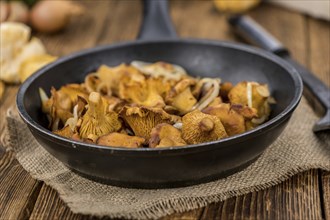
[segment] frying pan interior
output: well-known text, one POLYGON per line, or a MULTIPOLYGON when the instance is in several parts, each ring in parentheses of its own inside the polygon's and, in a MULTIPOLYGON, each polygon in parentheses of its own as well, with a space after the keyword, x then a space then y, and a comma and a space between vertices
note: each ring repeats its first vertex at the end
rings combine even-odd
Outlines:
POLYGON ((290 118, 300 99, 302 91, 302 82, 295 70, 279 58, 261 50, 237 44, 215 41, 176 38, 167 13, 167 1, 148 0, 146 4, 144 19, 138 41, 99 47, 64 57, 45 67, 26 80, 19 90, 17 98, 17 105, 22 118, 41 145, 54 156, 69 167, 89 178, 120 186, 146 188, 156 188, 186 186, 224 177, 249 165, 280 135, 290 118), (163 61, 180 65, 187 70, 190 75, 202 77, 218 77, 225 81, 236 83, 245 80, 268 84, 272 94, 278 103, 273 108, 270 120, 257 128, 242 134, 216 141, 181 147, 154 149, 145 148, 133 149, 100 146, 69 140, 51 133, 47 128, 48 123, 45 116, 41 111, 41 103, 39 98, 38 89, 42 88, 48 92, 53 85, 57 89, 63 85, 70 83, 82 83, 86 74, 96 70, 101 65, 115 66, 124 63, 129 63, 134 60, 140 60, 150 62, 163 61), (168 39, 159 39, 166 35, 168 39))
POLYGON ((183 66, 192 76, 209 77, 218 77, 225 81, 229 81, 235 83, 246 80, 251 81, 255 81, 268 84, 272 94, 277 101, 277 104, 273 106, 272 117, 281 113, 289 104, 293 100, 295 95, 292 90, 296 85, 291 76, 287 74, 287 70, 275 63, 269 57, 261 56, 248 48, 221 42, 217 42, 198 40, 170 40, 166 41, 146 42, 125 44, 117 46, 112 46, 100 48, 87 53, 79 54, 68 59, 63 59, 54 65, 48 66, 44 73, 34 79, 27 89, 24 101, 28 114, 36 121, 46 127, 47 123, 41 113, 40 102, 37 88, 42 87, 45 91, 49 91, 52 86, 58 89, 59 87, 68 83, 79 83, 83 82, 85 75, 96 70, 100 65, 105 64, 111 66, 119 65, 121 63, 129 63, 133 60, 141 60, 151 62, 160 61, 164 61, 177 64, 183 66))

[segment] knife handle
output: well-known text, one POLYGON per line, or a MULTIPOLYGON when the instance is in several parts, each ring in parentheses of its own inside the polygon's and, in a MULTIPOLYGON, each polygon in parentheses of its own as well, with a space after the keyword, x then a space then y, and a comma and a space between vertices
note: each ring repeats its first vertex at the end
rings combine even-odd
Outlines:
POLYGON ((228 19, 229 22, 242 37, 248 41, 258 46, 279 56, 285 60, 290 64, 297 70, 301 77, 303 81, 305 86, 315 97, 323 106, 325 109, 330 110, 330 88, 326 85, 312 73, 304 67, 292 59, 289 55, 289 51, 275 38, 263 28, 258 24, 250 18, 246 16, 235 16, 228 19))
POLYGON ((265 50, 269 51, 278 55, 284 54, 288 54, 288 50, 275 38, 262 27, 249 17, 245 16, 241 16, 237 15, 239 16, 233 16, 228 19, 229 23, 233 26, 240 36, 241 36, 250 43, 251 43, 265 49, 265 50))

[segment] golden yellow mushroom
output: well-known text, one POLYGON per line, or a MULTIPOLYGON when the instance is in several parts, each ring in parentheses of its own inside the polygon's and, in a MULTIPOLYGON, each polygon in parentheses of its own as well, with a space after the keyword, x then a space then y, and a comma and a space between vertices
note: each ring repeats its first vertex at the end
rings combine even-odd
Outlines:
POLYGON ((203 114, 204 113, 216 116, 220 119, 226 131, 229 136, 242 133, 246 130, 245 125, 245 120, 243 116, 232 109, 231 110, 230 104, 225 103, 221 103, 221 104, 214 106, 209 107, 203 110, 203 114))
POLYGON ((195 80, 187 78, 182 80, 174 86, 168 94, 166 98, 166 103, 172 106, 177 109, 180 113, 182 115, 192 110, 193 107, 197 102, 196 98, 192 95, 191 87, 196 84, 195 80))
POLYGON ((218 117, 211 115, 205 114, 198 110, 193 111, 187 114, 182 117, 182 136, 185 141, 189 144, 196 144, 211 141, 217 140, 228 136, 223 125, 218 117))
POLYGON ((133 107, 125 106, 120 113, 120 115, 123 119, 130 127, 133 131, 136 136, 143 137, 148 142, 150 138, 150 133, 153 128, 157 125, 162 123, 166 123, 173 124, 181 119, 180 117, 168 114, 164 110, 160 108, 140 107, 133 107))
POLYGON ((25 81, 27 78, 39 69, 48 64, 52 62, 57 59, 57 57, 46 54, 41 54, 37 55, 31 56, 25 59, 24 60, 21 64, 19 70, 19 77, 21 82, 25 81))
POLYGON ((187 143, 183 140, 182 135, 180 130, 171 125, 166 123, 162 123, 153 128, 151 132, 151 137, 149 141, 149 147, 152 148, 168 147, 179 146, 183 146, 187 143))
POLYGON ((126 135, 128 134, 119 133, 113 132, 115 133, 112 133, 99 137, 96 142, 101 145, 107 146, 120 147, 133 148, 137 148, 142 147, 142 146, 145 141, 145 139, 140 137, 132 136, 126 135))
MULTIPOLYGON (((117 113, 108 109, 107 101, 103 98, 102 98, 100 94, 95 92, 91 92, 89 96, 88 103, 88 108, 85 114, 83 115, 81 125, 79 131, 80 136, 83 138, 90 138, 89 135, 94 135, 98 137, 106 134, 120 130, 121 126, 122 126, 117 113)), ((95 139, 95 137, 92 138, 95 139)))

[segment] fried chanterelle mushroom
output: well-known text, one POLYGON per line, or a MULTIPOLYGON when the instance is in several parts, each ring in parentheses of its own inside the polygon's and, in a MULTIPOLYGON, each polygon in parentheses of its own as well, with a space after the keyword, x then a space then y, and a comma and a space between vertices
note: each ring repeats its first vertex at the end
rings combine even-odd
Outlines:
POLYGON ((267 120, 270 114, 270 107, 269 102, 270 104, 272 100, 267 84, 260 84, 256 82, 248 82, 244 81, 239 83, 235 86, 229 91, 228 96, 230 103, 234 104, 238 104, 252 108, 256 109, 257 114, 254 118, 249 121, 247 126, 250 128, 256 127, 257 125, 261 124, 267 120))
POLYGON ((153 128, 157 125, 161 123, 166 123, 173 124, 181 119, 180 118, 180 117, 168 114, 164 110, 160 108, 138 107, 131 107, 125 106, 120 113, 120 115, 123 119, 130 127, 136 136, 142 137, 146 139, 147 142, 150 138, 150 133, 153 128))
POLYGON ((94 141, 94 138, 113 132, 118 131, 121 127, 121 123, 116 112, 108 110, 107 102, 99 93, 93 92, 89 94, 88 103, 88 108, 86 112, 83 116, 79 133, 82 138, 92 138, 94 141))
POLYGON ((228 136, 224 127, 218 117, 211 115, 205 114, 198 110, 189 113, 182 117, 182 136, 185 141, 189 144, 196 144, 211 141, 217 140, 228 136))
POLYGON ((142 147, 142 145, 145 141, 145 139, 140 137, 134 136, 128 136, 130 135, 115 132, 99 137, 97 140, 97 144, 108 146, 120 147, 135 148, 142 147))
POLYGON ((167 123, 162 123, 153 128, 150 135, 151 137, 149 141, 149 147, 151 148, 168 147, 179 146, 183 146, 187 143, 183 140, 182 135, 180 130, 167 123))
POLYGON ((51 94, 49 98, 44 90, 39 90, 41 101, 42 110, 48 117, 50 124, 50 129, 55 133, 66 138, 110 147, 147 148, 177 147, 217 140, 242 133, 255 127, 267 120, 270 114, 270 104, 275 103, 266 84, 260 84, 256 82, 241 82, 235 85, 229 82, 221 82, 221 78, 201 78, 189 76, 181 66, 163 62, 150 63, 138 61, 134 61, 129 64, 122 64, 112 67, 102 65, 93 72, 87 74, 83 83, 73 83, 62 86, 58 90, 51 88, 51 94))
POLYGON ((193 107, 197 102, 196 98, 193 95, 191 90, 191 86, 193 86, 196 84, 195 80, 187 78, 182 80, 174 86, 168 94, 166 98, 166 102, 170 105, 177 109, 181 115, 182 115, 192 110, 193 107))
POLYGON ((241 105, 231 105, 227 103, 222 103, 217 105, 208 107, 203 110, 202 112, 208 114, 213 115, 218 117, 224 126, 227 133, 230 136, 242 133, 246 131, 245 120, 245 118, 250 119, 256 116, 256 112, 252 109, 248 109, 248 106, 244 107, 241 105))

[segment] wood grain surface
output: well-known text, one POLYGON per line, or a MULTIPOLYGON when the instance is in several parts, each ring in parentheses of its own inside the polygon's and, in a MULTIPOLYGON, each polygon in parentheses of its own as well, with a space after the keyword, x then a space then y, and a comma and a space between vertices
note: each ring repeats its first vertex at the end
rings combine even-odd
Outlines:
MULTIPOLYGON (((206 207, 183 213, 178 213, 162 218, 167 220, 178 219, 315 219, 330 219, 330 172, 318 170, 311 170, 299 174, 278 185, 265 190, 227 199, 222 202, 211 204, 206 207)), ((85 48, 128 40, 134 40, 137 34, 141 20, 141 5, 139 1, 127 0, 123 1, 115 0, 108 1, 80 1, 87 9, 87 14, 83 17, 72 20, 68 28, 62 32, 54 35, 35 34, 42 39, 50 53, 59 56, 65 55, 85 48)), ((0 219, 99 219, 95 217, 72 213, 55 191, 43 183, 35 180, 20 166, 14 157, 14 153, 4 148, 4 143, 0 141, 0 219)), ((263 4, 249 13, 253 18, 278 38, 282 43, 288 47, 294 58, 312 70, 323 81, 330 86, 330 33, 329 22, 319 20, 275 6, 267 4, 263 4)), ((203 38, 232 41, 242 41, 232 33, 226 22, 226 15, 218 12, 213 8, 212 1, 172 0, 170 4, 170 10, 173 22, 179 36, 184 37, 203 38)), ((18 86, 7 86, 0 108, 0 133, 3 137, 5 126, 5 116, 7 109, 13 106, 18 86)), ((312 105, 317 109, 317 104, 312 105)))

